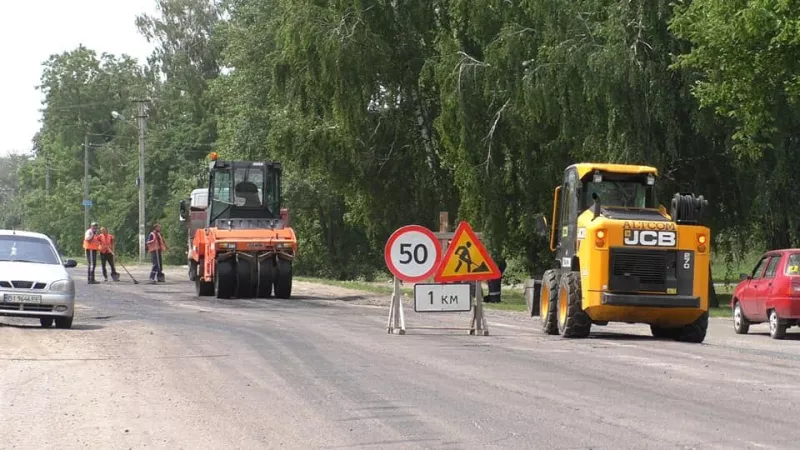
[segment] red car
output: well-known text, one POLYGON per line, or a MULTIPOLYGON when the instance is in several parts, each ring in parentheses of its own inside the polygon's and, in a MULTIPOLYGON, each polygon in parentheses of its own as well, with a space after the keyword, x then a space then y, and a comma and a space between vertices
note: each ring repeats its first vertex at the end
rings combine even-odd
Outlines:
POLYGON ((800 325, 800 249, 783 249, 766 252, 760 259, 751 274, 740 274, 741 281, 735 289, 731 299, 731 307, 733 311, 734 329, 737 334, 746 334, 751 324, 769 322, 771 338, 780 339, 785 336, 787 328, 800 325))

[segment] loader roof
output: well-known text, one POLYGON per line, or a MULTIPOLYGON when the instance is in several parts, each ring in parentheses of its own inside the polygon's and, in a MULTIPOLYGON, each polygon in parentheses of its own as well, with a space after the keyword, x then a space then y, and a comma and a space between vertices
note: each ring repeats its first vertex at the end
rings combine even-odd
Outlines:
POLYGON ((657 176, 658 172, 655 167, 640 165, 633 165, 609 163, 577 163, 570 166, 576 168, 578 176, 581 179, 588 174, 592 173, 593 171, 598 170, 605 172, 636 175, 637 174, 652 174, 657 176))

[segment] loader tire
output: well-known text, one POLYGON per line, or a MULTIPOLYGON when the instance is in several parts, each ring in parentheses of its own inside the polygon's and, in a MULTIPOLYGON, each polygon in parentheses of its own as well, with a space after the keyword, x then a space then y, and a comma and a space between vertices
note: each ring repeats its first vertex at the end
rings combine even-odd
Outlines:
POLYGON ((539 303, 539 310, 542 332, 550 335, 554 335, 558 334, 557 317, 557 304, 559 280, 557 272, 551 269, 544 272, 542 279, 539 303))
POLYGON ((580 279, 578 273, 574 272, 570 272, 562 275, 559 285, 558 298, 558 332, 565 338, 584 338, 589 336, 592 322, 588 315, 582 310, 582 296, 580 279))
POLYGON ((274 289, 276 298, 287 299, 291 298, 292 282, 293 275, 292 272, 292 263, 293 262, 278 258, 276 262, 275 269, 274 289))
POLYGON ((196 291, 198 296, 209 296, 214 295, 215 291, 214 283, 204 281, 204 259, 200 258, 197 264, 197 268, 198 272, 195 278, 196 291))
POLYGON ((230 261, 215 262, 216 266, 214 276, 214 289, 217 298, 224 299, 231 298, 235 291, 236 275, 234 264, 230 261))
POLYGON ((676 330, 675 340, 683 342, 698 343, 702 343, 706 336, 708 325, 708 312, 706 311, 694 322, 692 324, 686 325, 676 330))
POLYGON ((262 260, 259 264, 258 279, 258 298, 268 298, 272 297, 272 293, 275 269, 273 259, 262 260))

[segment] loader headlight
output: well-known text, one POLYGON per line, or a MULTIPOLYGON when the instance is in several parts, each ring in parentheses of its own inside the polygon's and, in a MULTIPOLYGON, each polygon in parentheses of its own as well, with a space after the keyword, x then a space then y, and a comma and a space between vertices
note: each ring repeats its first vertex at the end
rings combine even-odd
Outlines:
POLYGON ((606 241, 605 243, 606 235, 606 230, 603 229, 599 229, 595 231, 595 245, 599 248, 601 248, 605 247, 606 241))
POLYGON ((218 245, 218 249, 235 249, 236 245, 235 243, 219 243, 218 245))
POLYGON ((707 241, 708 239, 706 235, 702 234, 698 234, 697 237, 697 251, 700 253, 705 253, 707 249, 707 241))

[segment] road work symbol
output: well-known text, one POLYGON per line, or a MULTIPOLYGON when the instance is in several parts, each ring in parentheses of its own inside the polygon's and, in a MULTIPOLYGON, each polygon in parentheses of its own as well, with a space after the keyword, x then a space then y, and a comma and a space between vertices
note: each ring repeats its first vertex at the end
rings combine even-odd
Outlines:
POLYGON ((443 259, 435 278, 436 282, 471 281, 480 281, 500 278, 500 272, 483 245, 467 222, 461 222, 455 233, 450 245, 443 259))

